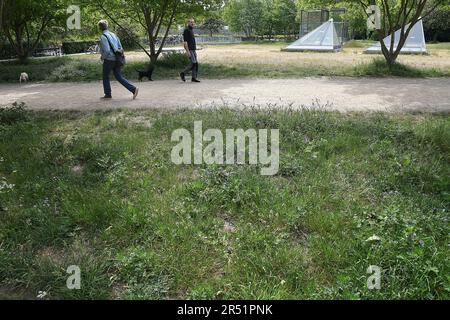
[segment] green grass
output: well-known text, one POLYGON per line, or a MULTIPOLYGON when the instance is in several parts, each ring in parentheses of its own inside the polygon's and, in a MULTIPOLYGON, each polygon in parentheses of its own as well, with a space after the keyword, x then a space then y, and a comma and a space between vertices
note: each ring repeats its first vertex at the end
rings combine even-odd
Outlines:
POLYGON ((346 42, 344 45, 344 49, 349 48, 366 48, 374 44, 376 42, 372 40, 353 40, 346 42))
POLYGON ((397 63, 390 67, 387 65, 384 58, 379 57, 374 59, 373 58, 373 62, 369 64, 359 64, 353 68, 353 75, 362 76, 369 76, 382 77, 387 76, 420 78, 421 77, 438 77, 443 75, 443 72, 440 70, 431 68, 426 70, 422 69, 415 68, 410 66, 399 63, 397 63))
MULTIPOLYGON (((325 65, 306 64, 293 66, 287 63, 282 63, 275 67, 269 64, 259 64, 239 63, 230 65, 205 63, 201 64, 201 72, 202 78, 216 79, 235 78, 294 78, 316 76, 367 76, 432 77, 450 76, 450 70, 424 67, 418 68, 405 65, 399 63, 392 68, 388 68, 383 58, 375 57, 371 63, 343 64, 339 67, 330 68, 325 65)), ((32 82, 57 82, 70 81, 77 82, 102 80, 102 68, 97 55, 94 59, 89 56, 72 56, 70 57, 34 59, 28 61, 26 65, 22 65, 17 62, 0 62, 1 71, 0 76, 0 83, 17 83, 19 74, 26 71, 32 82)), ((153 78, 156 80, 177 78, 179 73, 188 63, 186 56, 181 54, 173 54, 159 60, 153 78)), ((130 79, 136 80, 138 76, 136 70, 145 70, 148 66, 148 61, 138 61, 134 60, 128 62, 124 69, 125 76, 130 79)), ((360 41, 355 44, 348 44, 349 48, 362 45, 360 41)), ((273 45, 279 46, 279 42, 273 45)))
POLYGON ((448 50, 450 50, 450 43, 446 42, 447 43, 431 43, 427 44, 427 47, 431 49, 448 50))
POLYGON ((142 299, 196 298, 201 299, 300 299, 399 299, 450 299, 449 271, 450 147, 450 119, 449 115, 329 113, 319 111, 231 110, 227 109, 162 111, 49 112, 31 113, 17 107, 0 111, 0 298, 36 296, 38 291, 46 291, 49 299, 107 298, 142 299), (172 130, 191 127, 196 120, 203 120, 203 128, 279 128, 281 137, 280 173, 272 177, 261 176, 257 167, 248 165, 212 166, 175 166, 170 160, 172 130), (66 268, 70 265, 81 266, 82 290, 66 290, 66 268), (368 265, 377 265, 383 269, 381 290, 370 291, 366 287, 368 265), (379 242, 365 241, 373 235, 381 237, 379 242))

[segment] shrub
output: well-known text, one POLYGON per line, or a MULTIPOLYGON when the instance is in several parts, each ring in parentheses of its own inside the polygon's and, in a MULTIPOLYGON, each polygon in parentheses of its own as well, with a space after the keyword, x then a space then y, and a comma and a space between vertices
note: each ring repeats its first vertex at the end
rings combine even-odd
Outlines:
POLYGON ((185 66, 189 63, 189 58, 185 55, 187 54, 171 52, 173 53, 168 53, 163 56, 157 61, 156 65, 160 67, 169 68, 171 69, 176 68, 181 68, 185 66))
POLYGON ((18 61, 12 61, 4 62, 0 63, 0 82, 7 82, 18 83, 20 74, 24 72, 28 73, 31 82, 44 81, 48 80, 48 76, 57 68, 71 61, 67 58, 61 57, 56 58, 52 58, 29 60, 24 64, 22 64, 18 61))
POLYGON ((16 57, 16 52, 12 46, 8 43, 7 42, 3 42, 1 43, 0 44, 0 59, 10 59, 16 57))
POLYGON ((101 68, 96 63, 79 60, 72 60, 63 65, 56 68, 52 71, 48 78, 51 81, 56 81, 54 82, 63 81, 80 81, 101 79, 101 68))
POLYGON ((53 81, 72 80, 70 79, 83 78, 86 74, 86 72, 82 69, 83 65, 79 63, 74 62, 70 62, 70 63, 63 65, 58 68, 55 69, 51 74, 49 78, 53 81))
POLYGON ((25 108, 25 104, 23 103, 18 103, 16 102, 9 106, 0 107, 0 125, 10 125, 19 122, 28 120, 28 112, 25 108))
POLYGON ((92 41, 81 41, 63 42, 62 46, 64 54, 73 54, 82 53, 86 52, 89 47, 93 45, 96 45, 98 42, 94 40, 90 40, 92 41))

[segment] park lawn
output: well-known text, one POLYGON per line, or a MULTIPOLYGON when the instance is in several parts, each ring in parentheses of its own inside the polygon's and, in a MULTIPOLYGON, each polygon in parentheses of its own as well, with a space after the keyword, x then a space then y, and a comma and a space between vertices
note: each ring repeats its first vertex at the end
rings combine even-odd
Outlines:
POLYGON ((429 114, 341 113, 316 111, 284 111, 249 109, 234 111, 229 109, 164 111, 158 110, 88 112, 29 112, 17 107, 0 111, 0 298, 34 297, 44 290, 48 299, 219 299, 413 299, 450 299, 449 269, 450 151, 450 116, 429 114), (170 161, 171 133, 178 128, 192 129, 194 121, 203 120, 203 128, 263 128, 280 130, 280 172, 272 177, 261 176, 258 167, 247 165, 211 166, 175 165, 170 161), (66 268, 74 264, 81 268, 82 290, 68 290, 66 268), (382 268, 381 290, 368 290, 366 270, 371 264, 382 268))
MULTIPOLYGON (((381 55, 369 55, 361 54, 367 42, 351 41, 341 53, 280 52, 288 43, 246 43, 234 45, 221 45, 207 46, 199 51, 200 67, 200 74, 202 78, 216 79, 233 78, 293 78, 317 76, 372 76, 431 77, 450 76, 450 52, 445 44, 429 45, 430 55, 424 56, 403 55, 399 57, 399 64, 390 70, 386 65, 381 55)), ((31 59, 26 65, 21 65, 16 62, 0 62, 0 83, 17 83, 20 73, 27 72, 32 82, 87 81, 100 80, 102 76, 99 55, 76 55, 60 58, 31 59)), ((162 79, 175 79, 188 62, 187 58, 181 54, 173 54, 159 60, 153 79, 157 80, 162 79)), ((136 80, 138 76, 136 70, 142 70, 147 69, 149 59, 142 51, 131 51, 127 53, 128 63, 124 69, 124 73, 129 79, 136 80)))

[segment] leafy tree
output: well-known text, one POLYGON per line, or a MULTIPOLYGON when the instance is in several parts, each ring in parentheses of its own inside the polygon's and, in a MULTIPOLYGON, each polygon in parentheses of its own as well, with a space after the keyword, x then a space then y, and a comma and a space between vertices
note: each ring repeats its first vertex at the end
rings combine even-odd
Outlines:
POLYGON ((224 21, 219 18, 215 17, 210 17, 206 19, 201 26, 202 29, 210 31, 209 32, 211 37, 212 37, 214 32, 218 32, 223 28, 225 24, 224 21))
MULTIPOLYGON (((446 0, 376 0, 375 3, 380 7, 382 14, 381 29, 377 30, 382 52, 388 65, 391 66, 395 63, 408 37, 411 30, 421 17, 427 16, 436 10, 440 6, 449 1, 446 0), (396 30, 400 30, 400 35, 397 47, 395 47, 395 39, 394 34, 396 30), (383 40, 387 35, 391 35, 391 41, 387 46, 383 40)), ((370 0, 353 0, 361 5, 364 10, 373 2, 370 0)))
POLYGON ((286 36, 298 33, 299 27, 297 19, 298 13, 297 4, 297 0, 274 0, 273 16, 277 22, 276 27, 276 31, 278 34, 282 34, 286 36))
POLYGON ((226 5, 224 9, 224 16, 225 20, 229 25, 231 29, 236 32, 244 32, 247 37, 253 36, 262 30, 263 22, 262 18, 264 13, 264 7, 262 1, 258 0, 230 0, 226 5))
POLYGON ((262 37, 265 35, 269 38, 273 38, 273 35, 277 33, 279 22, 276 15, 276 8, 275 4, 273 0, 260 0, 263 10, 262 9, 263 14, 260 18, 260 22, 256 31, 256 33, 262 37))
POLYGON ((276 34, 281 34, 288 35, 294 33, 298 30, 298 23, 296 20, 298 11, 297 8, 297 0, 231 0, 225 5, 224 14, 225 19, 233 31, 240 32, 244 32, 247 37, 255 35, 271 37, 276 34))
POLYGON ((4 0, 2 3, 2 19, 1 29, 5 37, 14 49, 19 60, 23 62, 32 54, 43 37, 49 35, 49 28, 59 24, 60 25, 64 23, 65 11, 65 2, 61 0, 4 0))
POLYGON ((424 19, 424 26, 426 34, 434 41, 438 41, 439 37, 443 37, 443 41, 450 41, 450 6, 443 6, 433 11, 429 16, 424 19))
POLYGON ((186 19, 189 15, 193 16, 207 10, 215 8, 219 0, 95 0, 88 2, 100 11, 120 28, 127 31, 123 24, 123 21, 130 20, 142 27, 145 32, 149 42, 149 51, 139 43, 136 44, 147 54, 152 63, 156 62, 165 44, 170 31, 175 22, 180 19, 186 19), (161 38, 161 42, 157 43, 159 38, 161 38))

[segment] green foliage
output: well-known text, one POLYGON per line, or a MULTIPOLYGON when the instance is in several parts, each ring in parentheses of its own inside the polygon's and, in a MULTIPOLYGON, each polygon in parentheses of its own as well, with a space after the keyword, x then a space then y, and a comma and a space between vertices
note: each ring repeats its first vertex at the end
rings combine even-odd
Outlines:
MULTIPOLYGON (((253 63, 249 61, 242 62, 238 60, 225 65, 221 63, 201 63, 201 77, 213 79, 240 78, 296 78, 316 76, 384 76, 423 77, 441 77, 450 75, 450 71, 443 67, 416 67, 405 64, 397 64, 389 68, 386 63, 374 56, 375 60, 362 63, 344 63, 333 68, 327 67, 324 55, 317 55, 322 61, 315 64, 301 64, 295 65, 288 63, 282 58, 275 66, 273 61, 266 63, 253 63)), ((30 59, 25 65, 15 61, 9 62, 0 62, 0 82, 9 83, 17 83, 21 72, 27 72, 32 82, 45 81, 91 81, 102 80, 102 68, 98 55, 81 55, 79 56, 52 58, 30 59)), ((188 63, 186 55, 177 53, 163 54, 163 58, 158 60, 154 72, 154 79, 175 79, 178 74, 188 63)), ((141 60, 130 59, 124 69, 124 73, 127 78, 133 80, 138 78, 136 70, 144 70, 148 68, 149 61, 145 59, 141 60)), ((350 48, 360 48, 369 46, 372 42, 368 41, 354 41, 347 44, 344 50, 353 50, 350 48)), ((448 44, 439 44, 437 45, 429 45, 429 49, 436 50, 446 50, 450 48, 448 44)), ((272 44, 260 45, 270 50, 278 50, 287 44, 272 44)), ((242 44, 238 50, 247 50, 248 44, 242 44)), ((297 56, 302 57, 301 52, 297 56)))
POLYGON ((355 74, 362 76, 368 76, 383 77, 387 76, 408 77, 424 77, 426 73, 429 76, 437 71, 430 70, 427 72, 422 71, 422 70, 407 66, 400 63, 396 63, 390 66, 386 62, 385 58, 375 58, 371 64, 358 65, 355 69, 355 74))
POLYGON ((180 69, 185 67, 189 63, 189 59, 186 54, 182 53, 170 52, 172 53, 165 53, 162 58, 157 61, 156 66, 171 69, 180 69))
POLYGON ((233 31, 238 32, 244 32, 247 37, 257 34, 260 29, 261 31, 262 23, 263 10, 263 5, 262 1, 256 0, 230 0, 226 5, 224 9, 224 16, 225 20, 233 31))
POLYGON ((30 54, 32 54, 34 50, 43 37, 49 37, 51 34, 51 28, 56 27, 60 27, 64 22, 65 12, 67 0, 43 0, 39 1, 27 0, 6 0, 5 3, 1 28, 10 44, 15 48, 17 57, 22 61, 26 60, 30 54))
POLYGON ((83 63, 80 61, 72 61, 56 68, 51 72, 48 78, 51 81, 59 82, 62 81, 82 81, 93 80, 100 76, 100 66, 98 63, 97 65, 90 63, 83 63))
POLYGON ((210 36, 214 35, 213 34, 213 33, 218 32, 224 27, 224 21, 221 20, 221 19, 214 17, 209 17, 204 21, 200 27, 201 28, 210 32, 210 36))
MULTIPOLYGON (((381 27, 376 32, 380 41, 382 52, 387 62, 390 66, 394 65, 405 43, 411 29, 418 21, 421 16, 427 16, 435 11, 439 4, 441 5, 448 4, 449 0, 418 0, 413 2, 405 1, 398 2, 397 0, 376 0, 375 4, 379 6, 381 13, 381 27), (401 28, 400 36, 396 45, 394 41, 386 45, 383 40, 387 35, 391 35, 401 28)), ((357 4, 364 10, 367 8, 368 2, 357 0, 350 0, 347 2, 357 4)), ((391 40, 395 40, 393 36, 391 40)))
MULTIPOLYGON (((105 15, 105 17, 116 24, 118 28, 126 26, 131 21, 139 21, 139 27, 142 27, 149 42, 149 48, 139 47, 144 50, 152 63, 156 62, 160 54, 159 49, 161 49, 162 41, 158 44, 157 39, 166 39, 175 22, 185 20, 188 16, 192 18, 196 13, 201 14, 208 10, 214 9, 223 1, 217 0, 198 0, 194 1, 164 0, 147 1, 135 0, 111 0, 103 1, 98 0, 94 1, 88 1, 90 6, 105 15)), ((133 38, 132 32, 128 32, 130 37, 133 38)))
POLYGON ((16 51, 14 47, 8 42, 4 41, 0 38, 0 59, 11 59, 16 57, 16 51))
POLYGON ((77 41, 63 42, 62 45, 62 49, 65 55, 66 54, 70 54, 85 53, 89 48, 90 47, 97 44, 98 42, 99 41, 91 40, 85 40, 83 41, 77 41))
POLYGON ((130 49, 134 49, 138 48, 138 44, 140 43, 139 34, 135 31, 136 27, 126 23, 125 24, 121 26, 124 28, 117 28, 117 35, 120 39, 122 45, 124 49, 128 50, 130 49))
POLYGON ((425 33, 428 39, 435 41, 450 41, 450 7, 449 6, 445 7, 441 7, 436 10, 424 19, 424 27, 425 33))
POLYGON ((20 74, 23 72, 27 72, 31 81, 39 81, 48 80, 50 75, 55 69, 60 67, 68 63, 71 59, 65 58, 53 58, 34 60, 29 60, 24 64, 15 61, 11 62, 2 62, 1 65, 2 72, 0 72, 0 81, 3 82, 15 83, 18 82, 20 74))
POLYGON ((298 32, 298 24, 296 21, 297 14, 296 1, 292 0, 232 0, 226 3, 224 10, 224 18, 233 31, 240 32, 244 32, 247 37, 258 35, 259 36, 272 36, 277 34, 290 35, 298 32))
POLYGON ((23 103, 15 103, 10 106, 0 106, 0 126, 7 125, 11 125, 20 122, 28 120, 29 116, 28 112, 25 108, 25 104, 23 103))

